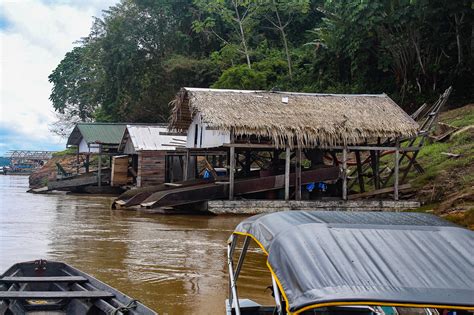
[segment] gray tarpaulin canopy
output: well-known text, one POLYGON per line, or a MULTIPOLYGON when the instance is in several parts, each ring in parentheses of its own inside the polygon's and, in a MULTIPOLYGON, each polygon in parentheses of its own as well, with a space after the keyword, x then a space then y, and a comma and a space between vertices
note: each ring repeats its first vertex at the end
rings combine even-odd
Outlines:
POLYGON ((418 213, 303 211, 288 211, 250 217, 239 224, 234 233, 252 237, 268 255, 267 262, 271 271, 276 277, 289 311, 297 313, 309 308, 339 305, 358 304, 439 307, 450 308, 474 308, 474 233, 431 215, 418 213))

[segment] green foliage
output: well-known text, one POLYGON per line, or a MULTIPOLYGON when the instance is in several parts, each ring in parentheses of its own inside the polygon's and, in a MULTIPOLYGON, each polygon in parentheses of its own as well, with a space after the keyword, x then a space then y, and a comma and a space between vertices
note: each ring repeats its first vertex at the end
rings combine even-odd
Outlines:
MULTIPOLYGON (((77 47, 68 53, 48 77, 53 86, 50 98, 55 109, 63 119, 88 121, 93 119, 103 121, 150 122, 168 121, 169 104, 180 87, 187 86, 244 89, 274 89, 308 92, 352 93, 387 93, 409 111, 422 103, 433 100, 450 84, 455 88, 450 100, 459 103, 473 101, 474 89, 474 65, 471 36, 474 13, 469 0, 450 1, 440 0, 381 0, 371 1, 315 0, 265 1, 261 2, 228 0, 121 0, 118 4, 107 9, 101 18, 96 18, 88 36, 80 40, 77 47)), ((464 118, 452 124, 458 126, 465 125, 464 118)))
POLYGON ((265 74, 256 70, 251 69, 244 65, 240 65, 228 69, 224 71, 222 75, 217 82, 212 85, 213 88, 234 89, 243 89, 258 90, 265 89, 266 85, 266 79, 265 74))
POLYGON ((54 158, 55 157, 62 157, 70 155, 76 155, 77 153, 77 149, 72 147, 70 148, 68 148, 62 151, 55 152, 52 154, 54 158))
POLYGON ((50 96, 54 109, 62 114, 68 113, 72 116, 78 117, 82 121, 86 121, 93 117, 94 111, 97 105, 94 99, 97 87, 97 83, 93 69, 95 63, 88 57, 89 47, 85 46, 82 47, 75 47, 72 51, 67 53, 64 58, 48 78, 51 83, 53 83, 53 88, 50 96))

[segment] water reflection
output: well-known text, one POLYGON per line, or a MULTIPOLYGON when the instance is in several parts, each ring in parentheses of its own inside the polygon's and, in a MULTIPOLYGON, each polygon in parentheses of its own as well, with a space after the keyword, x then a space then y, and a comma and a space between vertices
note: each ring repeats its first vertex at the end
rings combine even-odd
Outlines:
MULTIPOLYGON (((224 302, 227 292, 226 255, 226 240, 234 228, 244 217, 186 216, 170 216, 123 211, 109 211, 111 198, 78 196, 61 194, 49 195, 34 195, 25 193, 27 186, 27 177, 11 176, 0 176, 0 270, 4 270, 15 262, 41 258, 61 260, 87 272, 101 280, 138 299, 162 314, 224 314, 224 302)), ((270 292, 264 289, 272 283, 266 267, 264 257, 254 248, 249 253, 239 280, 239 291, 246 297, 255 297, 260 301, 271 301, 270 292)))

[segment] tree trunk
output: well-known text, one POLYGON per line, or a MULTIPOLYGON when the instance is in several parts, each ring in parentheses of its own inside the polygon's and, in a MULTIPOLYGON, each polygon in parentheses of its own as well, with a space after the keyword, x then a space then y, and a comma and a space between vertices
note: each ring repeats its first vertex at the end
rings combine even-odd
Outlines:
POLYGON ((459 15, 457 14, 454 15, 455 21, 456 40, 457 44, 458 56, 458 65, 460 65, 461 64, 463 60, 462 51, 461 39, 460 32, 460 26, 463 22, 464 17, 464 13, 463 12, 459 18, 459 15))
POLYGON ((246 41, 245 34, 243 27, 242 22, 238 9, 237 2, 235 1, 233 1, 233 3, 236 15, 237 21, 238 22, 241 35, 241 39, 244 50, 244 53, 246 57, 247 61, 248 68, 251 69, 251 63, 247 45, 246 41))
POLYGON ((278 29, 282 35, 282 39, 284 44, 285 52, 287 59, 288 71, 290 79, 292 80, 292 66, 291 57, 289 51, 287 37, 284 29, 287 26, 283 26, 276 5, 275 1, 274 0, 275 10, 278 22, 278 29))

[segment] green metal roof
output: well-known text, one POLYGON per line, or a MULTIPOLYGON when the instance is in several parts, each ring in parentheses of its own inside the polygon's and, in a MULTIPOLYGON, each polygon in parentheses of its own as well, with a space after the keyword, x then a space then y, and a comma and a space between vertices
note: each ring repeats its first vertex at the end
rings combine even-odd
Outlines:
POLYGON ((119 145, 120 143, 126 127, 126 123, 78 123, 73 130, 68 138, 67 145, 79 145, 83 137, 87 144, 93 143, 97 143, 113 145, 119 145))

